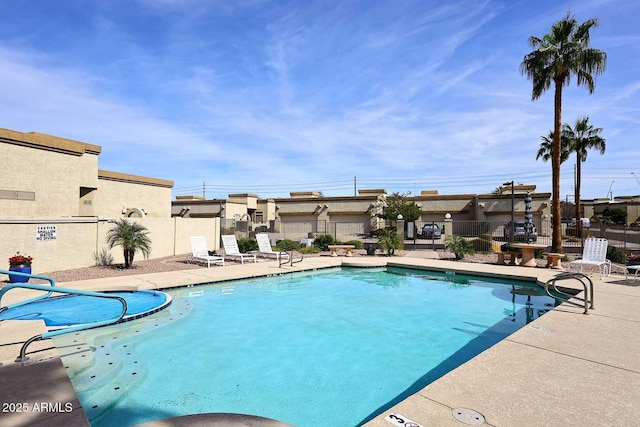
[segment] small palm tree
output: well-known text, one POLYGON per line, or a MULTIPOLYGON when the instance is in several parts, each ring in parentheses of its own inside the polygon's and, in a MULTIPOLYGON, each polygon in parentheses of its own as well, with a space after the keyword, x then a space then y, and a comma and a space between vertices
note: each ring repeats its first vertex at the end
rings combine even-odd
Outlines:
POLYGON ((379 242, 380 244, 380 249, 385 252, 390 256, 395 254, 395 249, 399 249, 401 247, 401 243, 400 238, 397 232, 393 230, 382 229, 378 231, 379 242))
POLYGON ((146 259, 151 251, 151 241, 149 237, 147 228, 134 222, 130 222, 123 218, 115 221, 115 225, 107 233, 107 243, 111 249, 115 246, 122 246, 124 253, 125 268, 131 268, 133 262, 135 251, 140 250, 146 259))
POLYGON ((580 195, 581 185, 581 164, 587 159, 587 150, 592 148, 600 151, 600 154, 605 154, 606 142, 600 135, 603 130, 602 128, 595 128, 588 123, 589 117, 585 116, 576 120, 576 122, 573 128, 565 123, 563 127, 563 139, 568 139, 571 151, 576 153, 576 184, 575 188, 576 226, 576 236, 582 236, 582 229, 580 195))
POLYGON ((445 241, 445 248, 449 251, 454 252, 456 260, 462 260, 465 255, 473 255, 475 252, 472 245, 470 241, 461 236, 453 234, 447 237, 445 241))
POLYGON ((578 86, 586 87, 591 95, 595 89, 595 78, 605 71, 606 65, 606 53, 598 49, 590 48, 590 29, 598 25, 598 19, 590 19, 581 24, 568 13, 565 18, 553 24, 549 33, 540 38, 532 35, 529 39, 529 44, 535 49, 526 55, 520 67, 521 72, 533 82, 532 100, 538 100, 545 91, 554 85, 554 119, 553 146, 551 151, 552 175, 552 222, 553 230, 551 252, 561 252, 562 246, 561 212, 560 207, 561 124, 562 106, 562 88, 569 85, 571 77, 575 75, 578 86))

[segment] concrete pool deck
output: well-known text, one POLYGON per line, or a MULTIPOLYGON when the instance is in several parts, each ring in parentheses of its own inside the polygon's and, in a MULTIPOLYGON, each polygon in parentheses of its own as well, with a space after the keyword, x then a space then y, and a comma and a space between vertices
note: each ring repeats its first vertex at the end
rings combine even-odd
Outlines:
MULTIPOLYGON (((424 426, 465 426, 452 415, 459 408, 471 409, 483 415, 487 426, 567 426, 640 425, 640 414, 637 408, 640 401, 640 283, 614 274, 602 280, 596 273, 592 278, 595 289, 595 309, 585 316, 580 308, 564 304, 549 312, 367 423, 366 427, 393 426, 386 418, 392 413, 424 426)), ((0 325, 0 378, 3 384, 0 393, 0 426, 57 425, 89 425, 69 380, 58 353, 51 340, 33 343, 29 348, 30 360, 23 364, 14 362, 25 339, 46 331, 41 321, 2 321, 0 325)), ((424 258, 425 252, 420 251, 401 257, 307 257, 302 263, 280 268, 275 261, 218 267, 62 283, 58 286, 89 290, 103 290, 134 286, 140 289, 159 289, 338 266, 383 266, 389 263, 394 265, 451 271, 459 270, 482 275, 498 275, 543 282, 558 274, 557 270, 458 262, 424 258)), ((3 305, 24 299, 27 291, 13 290, 3 300, 3 305)), ((178 425, 158 421, 156 425, 178 425)))

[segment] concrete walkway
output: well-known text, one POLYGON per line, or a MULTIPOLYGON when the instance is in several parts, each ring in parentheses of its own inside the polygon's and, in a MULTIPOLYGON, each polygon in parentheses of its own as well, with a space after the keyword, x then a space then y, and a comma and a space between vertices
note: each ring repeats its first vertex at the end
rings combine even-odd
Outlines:
MULTIPOLYGON (((640 401, 640 285, 640 281, 625 280, 624 276, 611 276, 602 281, 597 275, 592 277, 595 285, 595 309, 585 316, 579 308, 564 304, 551 311, 366 424, 370 427, 400 425, 398 419, 410 420, 422 426, 465 426, 455 418, 466 416, 468 421, 493 426, 640 426, 637 408, 640 401)), ((30 360, 24 363, 14 363, 23 341, 46 330, 40 321, 0 321, 0 375, 3 385, 0 391, 0 402, 5 405, 0 413, 0 426, 56 425, 89 425, 56 350, 50 340, 36 343, 29 347, 30 360)), ((103 290, 134 286, 140 289, 159 289, 177 286, 192 285, 343 265, 358 266, 386 265, 388 261, 395 265, 447 271, 459 270, 481 275, 495 275, 544 282, 558 273, 549 269, 456 262, 425 258, 425 254, 406 252, 404 257, 308 257, 303 263, 281 268, 273 261, 152 274, 63 283, 58 286, 89 290, 103 290)), ((34 295, 20 289, 7 294, 5 305, 34 295)), ((182 423, 161 422, 156 425, 187 425, 182 423)))

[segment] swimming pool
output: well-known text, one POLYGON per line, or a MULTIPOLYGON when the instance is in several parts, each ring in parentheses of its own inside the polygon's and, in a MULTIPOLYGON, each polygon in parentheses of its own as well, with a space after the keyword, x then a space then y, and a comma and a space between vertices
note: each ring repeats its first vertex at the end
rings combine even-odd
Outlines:
POLYGON ((554 306, 554 300, 539 294, 536 285, 414 270, 392 268, 375 270, 347 269, 288 275, 180 289, 170 292, 174 303, 167 309, 137 321, 54 339, 59 349, 73 349, 62 357, 86 413, 93 426, 133 425, 151 420, 194 413, 227 412, 263 416, 298 426, 355 426, 375 416, 496 343, 554 306), (72 339, 80 344, 75 349, 68 345, 72 339))
MULTIPOLYGON (((116 300, 91 296, 71 295, 66 295, 43 299, 23 305, 10 308, 0 313, 0 320, 43 320, 49 329, 91 323, 115 317, 121 313, 122 305, 116 300)), ((134 291, 106 292, 110 295, 119 296, 125 299, 127 304, 127 310, 121 322, 132 320, 153 313, 166 307, 171 301, 168 295, 161 291, 134 291)))

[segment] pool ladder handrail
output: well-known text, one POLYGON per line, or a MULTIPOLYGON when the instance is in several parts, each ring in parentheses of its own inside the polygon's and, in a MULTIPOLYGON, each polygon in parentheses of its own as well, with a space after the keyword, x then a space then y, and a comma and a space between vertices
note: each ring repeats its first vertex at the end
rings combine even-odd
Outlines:
POLYGON ((21 348, 19 357, 14 361, 19 362, 23 362, 27 360, 26 351, 28 346, 32 343, 36 341, 47 339, 60 335, 77 331, 110 325, 117 323, 125 316, 127 309, 127 303, 125 299, 119 296, 105 293, 79 290, 59 287, 55 285, 55 281, 50 277, 12 271, 0 270, 0 274, 7 274, 45 280, 50 282, 50 286, 17 282, 7 285, 0 289, 0 312, 12 308, 20 306, 46 298, 55 293, 96 297, 118 300, 122 305, 122 310, 119 315, 105 320, 87 323, 47 332, 32 337, 26 341, 21 348), (2 298, 8 291, 17 288, 29 289, 47 292, 46 294, 4 307, 3 308, 1 302, 2 298))
POLYGON ((290 250, 292 251, 280 251, 278 258, 279 262, 279 268, 283 265, 289 264, 291 266, 296 263, 302 262, 304 258, 303 254, 301 252, 294 250, 290 250), (293 260, 293 253, 297 251, 300 255, 300 259, 296 261, 293 260), (283 262, 283 254, 286 254, 288 257, 287 261, 283 262))
POLYGON ((589 309, 594 309, 594 299, 593 282, 586 274, 578 272, 563 272, 553 277, 544 284, 544 289, 549 296, 562 303, 570 304, 579 307, 584 307, 584 314, 588 314, 589 309), (572 279, 578 280, 582 284, 584 291, 584 298, 579 297, 562 291, 557 288, 556 283, 563 280, 569 280, 572 279), (552 294, 548 288, 552 287, 554 292, 568 298, 567 299, 552 294), (569 300, 573 298, 582 302, 583 303, 578 303, 569 300), (583 278, 588 281, 588 287, 583 278))

